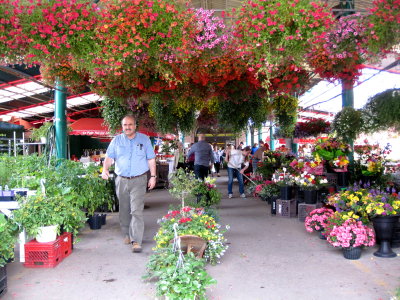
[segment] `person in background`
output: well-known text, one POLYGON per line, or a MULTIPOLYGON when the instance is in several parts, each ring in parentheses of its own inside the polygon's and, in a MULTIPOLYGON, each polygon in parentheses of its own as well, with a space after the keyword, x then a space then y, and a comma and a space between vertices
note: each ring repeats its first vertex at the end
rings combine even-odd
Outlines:
POLYGON ((258 166, 258 164, 261 160, 262 163, 264 160, 264 152, 268 150, 269 150, 269 145, 260 140, 260 146, 254 154, 252 158, 252 164, 253 174, 255 174, 257 170, 258 166))
POLYGON ((219 150, 217 145, 214 145, 213 153, 214 157, 214 164, 215 172, 218 178, 219 176, 220 178, 220 168, 221 162, 220 160, 221 154, 220 150, 219 150))
POLYGON ((241 150, 235 149, 237 150, 231 150, 227 152, 227 157, 226 157, 228 169, 228 197, 231 198, 233 197, 232 187, 233 185, 233 180, 235 176, 239 183, 239 189, 240 197, 247 198, 244 192, 244 188, 243 175, 245 171, 249 166, 248 157, 252 149, 248 146, 241 150), (242 164, 245 166, 242 168, 242 164))
POLYGON ((241 142, 240 143, 237 147, 236 149, 238 150, 242 150, 244 146, 244 144, 245 143, 241 142))
POLYGON ((254 143, 252 148, 251 151, 251 155, 253 155, 258 148, 258 143, 254 143))
POLYGON ((200 178, 202 180, 208 176, 209 168, 210 170, 210 165, 214 163, 214 157, 212 147, 209 143, 205 141, 205 134, 198 134, 198 142, 192 146, 187 154, 188 159, 193 153, 195 154, 194 167, 194 171, 196 178, 200 178))
POLYGON ((102 172, 101 177, 106 180, 110 177, 109 168, 115 161, 115 173, 117 176, 115 180, 116 190, 117 197, 119 201, 119 212, 120 226, 122 231, 125 236, 124 243, 132 245, 132 252, 141 252, 144 229, 143 211, 144 207, 144 199, 147 187, 151 190, 156 186, 156 168, 155 153, 151 143, 149 137, 136 131, 136 118, 131 115, 127 115, 122 120, 122 125, 123 133, 116 136, 111 142, 107 150, 102 172), (148 180, 147 172, 150 170, 150 179, 148 180))
MULTIPOLYGON (((195 157, 195 153, 193 152, 189 157, 186 153, 187 158, 186 163, 187 161, 187 167, 189 171, 194 171, 194 165, 195 157)), ((191 143, 188 152, 188 154, 190 150, 194 144, 195 143, 191 143)))
POLYGON ((220 152, 220 169, 223 169, 224 167, 225 153, 225 149, 226 148, 222 147, 219 152, 220 152))
POLYGON ((182 142, 178 141, 177 144, 177 148, 174 153, 174 170, 176 170, 180 168, 185 168, 185 156, 182 142))

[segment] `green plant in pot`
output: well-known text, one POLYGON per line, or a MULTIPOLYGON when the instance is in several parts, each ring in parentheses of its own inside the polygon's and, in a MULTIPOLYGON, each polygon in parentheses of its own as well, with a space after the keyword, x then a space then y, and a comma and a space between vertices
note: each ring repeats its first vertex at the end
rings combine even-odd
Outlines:
POLYGON ((86 220, 84 212, 77 207, 73 205, 65 198, 62 195, 46 196, 40 193, 36 195, 29 197, 23 201, 19 199, 20 209, 16 210, 13 212, 15 220, 18 223, 24 228, 29 236, 37 236, 43 227, 56 225, 59 233, 62 226, 65 230, 75 234, 77 233, 79 228, 83 226, 86 220))
POLYGON ((50 129, 53 125, 53 123, 51 122, 45 122, 41 127, 32 129, 31 138, 32 140, 37 141, 42 141, 44 137, 45 138, 46 138, 50 129))
POLYGON ((7 217, 3 214, 0 213, 0 267, 2 267, 8 263, 8 262, 14 258, 14 246, 17 240, 18 233, 21 231, 17 223, 12 219, 7 217))
POLYGON ((207 177, 204 181, 198 180, 197 184, 193 191, 193 193, 197 198, 197 205, 201 207, 208 207, 210 206, 219 204, 221 199, 221 194, 217 189, 215 183, 216 179, 214 178, 207 177))
POLYGON ((193 172, 186 173, 184 169, 180 168, 177 171, 170 180, 171 186, 169 189, 169 193, 174 197, 181 201, 181 207, 185 207, 185 199, 190 199, 194 198, 193 193, 194 189, 197 187, 198 183, 197 179, 195 177, 193 172))

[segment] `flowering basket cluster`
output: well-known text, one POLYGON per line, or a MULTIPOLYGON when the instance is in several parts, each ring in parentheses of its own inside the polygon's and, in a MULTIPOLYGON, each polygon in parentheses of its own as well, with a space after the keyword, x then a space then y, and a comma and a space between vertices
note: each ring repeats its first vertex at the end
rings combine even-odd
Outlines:
POLYGON ((328 241, 332 246, 336 247, 347 248, 365 246, 373 246, 375 243, 375 235, 373 230, 359 221, 351 218, 344 221, 341 225, 337 226, 333 226, 328 235, 326 235, 328 241))
POLYGON ((271 198, 275 196, 278 196, 280 192, 279 186, 274 182, 269 180, 267 180, 263 182, 255 187, 254 195, 259 196, 262 198, 271 198))
POLYGON ((366 26, 361 15, 353 15, 340 18, 330 29, 326 34, 309 53, 309 63, 322 78, 334 81, 338 79, 345 79, 352 82, 361 75, 361 64, 367 59, 369 52, 367 46, 368 39, 366 26))
POLYGON ((305 137, 316 137, 321 134, 328 134, 330 131, 330 127, 331 125, 329 121, 325 121, 324 119, 320 118, 310 118, 312 119, 305 121, 307 122, 297 122, 296 124, 294 136, 298 138, 305 137))
POLYGON ((224 254, 228 247, 225 243, 225 239, 223 235, 225 231, 221 227, 215 220, 214 218, 206 214, 203 208, 195 208, 187 206, 179 210, 172 210, 170 211, 158 221, 160 228, 155 237, 156 245, 156 249, 169 247, 174 237, 174 230, 173 228, 174 224, 178 224, 177 229, 178 235, 195 235, 204 239, 207 243, 207 247, 204 256, 209 262, 213 264, 217 263, 224 254))
POLYGON ((276 170, 273 175, 272 177, 272 181, 276 183, 279 186, 293 186, 295 183, 295 176, 289 172, 285 172, 288 170, 285 167, 280 170, 276 170))
POLYGON ((334 214, 333 210, 331 209, 326 208, 322 207, 324 208, 319 208, 312 211, 308 215, 305 220, 305 225, 306 229, 308 232, 319 231, 323 231, 327 225, 328 218, 334 214))
POLYGON ((369 176, 375 175, 383 173, 384 168, 386 161, 386 157, 391 151, 391 145, 387 144, 383 149, 378 144, 374 145, 370 145, 367 140, 364 140, 365 145, 358 145, 354 146, 354 150, 357 155, 356 165, 359 169, 362 175, 369 176))
POLYGON ((324 139, 320 138, 322 139, 317 139, 313 147, 313 148, 312 152, 314 157, 318 156, 327 161, 331 161, 337 157, 346 155, 350 153, 351 151, 349 144, 343 142, 335 138, 328 138, 324 139))
POLYGON ((305 172, 295 177, 295 182, 298 187, 303 190, 316 190, 328 184, 328 180, 323 176, 318 176, 305 172))
POLYGON ((339 156, 335 158, 329 162, 331 167, 337 170, 340 170, 347 171, 347 167, 349 164, 349 160, 347 156, 339 156))
POLYGON ((201 207, 206 207, 219 204, 221 199, 221 193, 218 191, 215 183, 216 179, 214 178, 206 177, 204 181, 198 180, 198 182, 195 188, 194 188, 192 192, 197 198, 197 204, 201 207))
POLYGON ((360 220, 366 224, 368 224, 371 218, 379 216, 387 216, 400 214, 400 195, 393 189, 387 188, 389 189, 383 191, 375 189, 367 189, 355 188, 350 190, 339 192, 328 197, 328 203, 336 208, 337 211, 351 212, 352 218, 360 220))

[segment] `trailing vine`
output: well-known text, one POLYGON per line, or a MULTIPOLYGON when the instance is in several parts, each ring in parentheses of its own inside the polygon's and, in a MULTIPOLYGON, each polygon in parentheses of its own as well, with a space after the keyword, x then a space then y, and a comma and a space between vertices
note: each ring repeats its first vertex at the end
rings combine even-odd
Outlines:
POLYGON ((348 142, 351 140, 355 140, 359 134, 363 131, 363 125, 362 112, 351 107, 345 107, 338 113, 337 113, 332 123, 332 130, 336 132, 337 136, 344 141, 348 142))
POLYGON ((195 121, 195 105, 189 102, 185 103, 189 105, 178 105, 174 101, 170 101, 166 102, 158 95, 154 95, 151 100, 149 108, 150 112, 150 116, 154 118, 158 130, 163 133, 170 133, 175 132, 179 130, 186 133, 191 131, 194 127, 195 121))
POLYGON ((124 99, 118 98, 112 99, 107 97, 101 102, 103 106, 101 110, 102 115, 106 124, 107 124, 110 129, 110 133, 115 134, 121 127, 121 120, 129 111, 128 107, 124 99))
POLYGON ((396 89, 389 89, 383 92, 377 94, 369 99, 363 109, 364 121, 365 126, 364 127, 364 132, 373 132, 378 130, 382 130, 386 129, 390 127, 394 128, 398 131, 400 131, 400 89, 398 88, 396 89))
POLYGON ((295 97, 285 94, 287 95, 281 95, 273 99, 273 104, 274 114, 277 122, 280 128, 280 133, 282 137, 293 137, 297 118, 297 113, 298 99, 295 97))

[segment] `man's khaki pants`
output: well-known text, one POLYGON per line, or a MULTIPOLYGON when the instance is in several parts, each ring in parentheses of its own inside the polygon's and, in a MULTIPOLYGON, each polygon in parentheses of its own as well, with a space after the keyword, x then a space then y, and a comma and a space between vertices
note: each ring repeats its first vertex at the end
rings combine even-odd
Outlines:
POLYGON ((142 242, 144 229, 143 211, 144 207, 144 197, 146 192, 147 182, 147 174, 146 174, 130 179, 123 178, 118 175, 115 181, 116 187, 116 192, 119 202, 119 213, 120 225, 122 233, 129 237, 132 242, 138 242, 141 246, 142 242))

